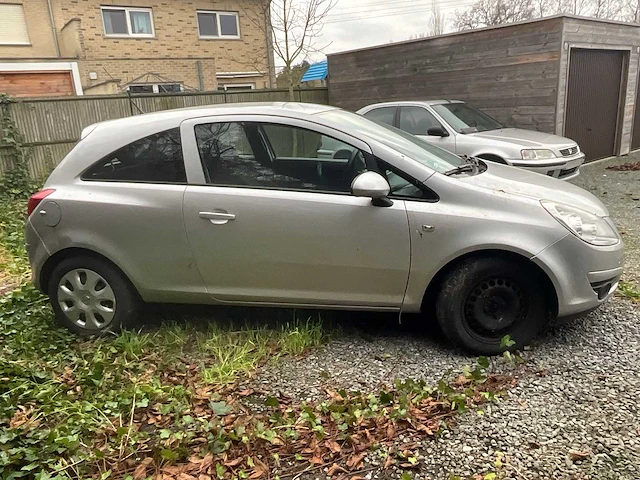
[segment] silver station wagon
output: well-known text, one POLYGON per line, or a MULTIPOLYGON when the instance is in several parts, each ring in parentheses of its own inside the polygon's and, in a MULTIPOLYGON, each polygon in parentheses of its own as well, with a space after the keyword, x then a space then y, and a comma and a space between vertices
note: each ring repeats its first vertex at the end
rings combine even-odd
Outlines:
POLYGON ((31 197, 26 232, 34 284, 49 296, 58 321, 73 331, 91 335, 119 329, 133 320, 144 302, 160 302, 324 308, 400 312, 424 312, 425 322, 435 318, 453 343, 472 351, 491 354, 501 351, 501 339, 508 334, 521 346, 530 342, 551 319, 570 317, 595 308, 613 294, 622 271, 623 245, 603 203, 584 190, 553 178, 504 165, 459 157, 401 131, 330 106, 279 103, 232 105, 168 111, 106 122, 87 127, 77 145, 55 169, 41 191, 31 197))
POLYGON ((427 101, 413 101, 391 102, 372 105, 363 108, 357 112, 369 119, 393 125, 439 147, 460 155, 478 157, 484 160, 516 166, 557 178, 567 180, 578 176, 580 167, 585 162, 585 156, 575 141, 556 135, 530 130, 505 127, 485 113, 461 101, 449 100, 431 100, 427 101))

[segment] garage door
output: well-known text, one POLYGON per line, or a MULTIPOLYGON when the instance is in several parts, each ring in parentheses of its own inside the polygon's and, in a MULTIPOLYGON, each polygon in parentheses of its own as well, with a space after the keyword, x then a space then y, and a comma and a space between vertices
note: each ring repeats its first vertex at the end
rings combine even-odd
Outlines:
POLYGON ((571 49, 566 107, 565 136, 578 142, 586 157, 587 161, 614 155, 616 151, 617 128, 619 115, 620 91, 625 52, 606 50, 582 49, 571 49))
POLYGON ((14 97, 39 96, 50 96, 73 95, 75 94, 71 72, 0 72, 0 91, 14 97))

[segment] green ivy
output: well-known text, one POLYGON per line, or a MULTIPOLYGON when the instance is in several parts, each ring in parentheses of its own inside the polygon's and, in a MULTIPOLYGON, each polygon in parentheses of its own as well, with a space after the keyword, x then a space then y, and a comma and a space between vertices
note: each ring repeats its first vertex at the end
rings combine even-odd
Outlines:
POLYGON ((27 162, 28 150, 23 144, 22 137, 16 124, 10 115, 10 110, 11 102, 8 96, 4 94, 0 94, 0 125, 2 132, 0 139, 0 147, 4 147, 3 150, 8 150, 8 155, 11 160, 11 168, 4 172, 3 178, 0 181, 0 196, 13 199, 28 198, 33 190, 33 184, 30 179, 29 171, 27 162))

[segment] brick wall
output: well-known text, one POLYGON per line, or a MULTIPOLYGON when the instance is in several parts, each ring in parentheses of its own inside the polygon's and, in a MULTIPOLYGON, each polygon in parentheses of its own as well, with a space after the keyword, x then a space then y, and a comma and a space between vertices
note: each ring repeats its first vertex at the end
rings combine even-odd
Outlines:
MULTIPOLYGON (((83 86, 86 94, 100 94, 105 92, 102 88, 91 92, 93 86, 100 85, 109 80, 116 79, 119 86, 123 86, 140 76, 151 72, 173 81, 183 83, 186 89, 199 89, 199 82, 197 68, 197 59, 167 59, 138 60, 130 59, 88 60, 79 60, 80 76, 83 80, 83 86), (89 79, 89 72, 95 72, 98 78, 94 80, 89 79)), ((201 63, 205 90, 213 90, 217 87, 215 78, 216 66, 215 60, 210 58, 202 58, 201 63)))
MULTIPOLYGON (((263 27, 256 25, 257 13, 265 0, 223 0, 214 2, 210 0, 51 0, 61 54, 60 59, 78 61, 82 86, 87 94, 118 91, 121 86, 142 75, 153 73, 193 88, 199 88, 197 61, 201 61, 205 90, 214 90, 219 84, 254 84, 256 88, 269 88, 266 35, 263 27), (100 6, 151 7, 155 33, 154 38, 115 38, 105 36, 100 6), (197 13, 199 9, 238 12, 240 39, 200 39, 198 35, 197 13), (263 76, 216 79, 216 72, 257 72, 264 72, 263 76), (89 72, 97 73, 97 79, 89 79, 89 72)), ((0 58, 14 60, 47 60, 56 56, 46 0, 0 0, 0 4, 23 2, 32 46, 0 46, 0 58)))
POLYGON ((261 0, 223 0, 215 3, 210 0, 53 0, 56 27, 59 31, 71 20, 77 17, 80 21, 78 40, 81 44, 80 65, 82 85, 86 88, 103 82, 108 78, 107 71, 113 77, 129 81, 146 73, 153 72, 196 88, 199 84, 196 71, 196 60, 200 59, 203 65, 204 85, 207 90, 216 88, 215 72, 265 72, 263 77, 224 79, 219 83, 255 83, 257 88, 269 87, 266 39, 264 29, 255 25, 255 13, 261 0), (108 5, 152 8, 155 38, 114 38, 105 36, 100 6, 108 5), (196 11, 200 9, 239 12, 240 39, 199 39, 196 11), (90 80, 87 74, 91 71, 98 73, 98 80, 90 80))

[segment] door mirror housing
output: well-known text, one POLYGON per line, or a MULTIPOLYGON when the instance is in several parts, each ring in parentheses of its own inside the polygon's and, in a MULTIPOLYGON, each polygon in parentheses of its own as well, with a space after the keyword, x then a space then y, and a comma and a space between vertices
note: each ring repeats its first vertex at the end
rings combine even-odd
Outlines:
POLYGON ((449 134, 443 127, 439 126, 432 126, 434 127, 429 127, 427 131, 427 135, 432 136, 446 137, 450 135, 449 134))
POLYGON ((386 198, 390 191, 390 186, 386 179, 378 173, 371 171, 366 171, 355 177, 351 185, 351 192, 354 196, 363 197, 368 197, 375 200, 376 199, 386 198))

